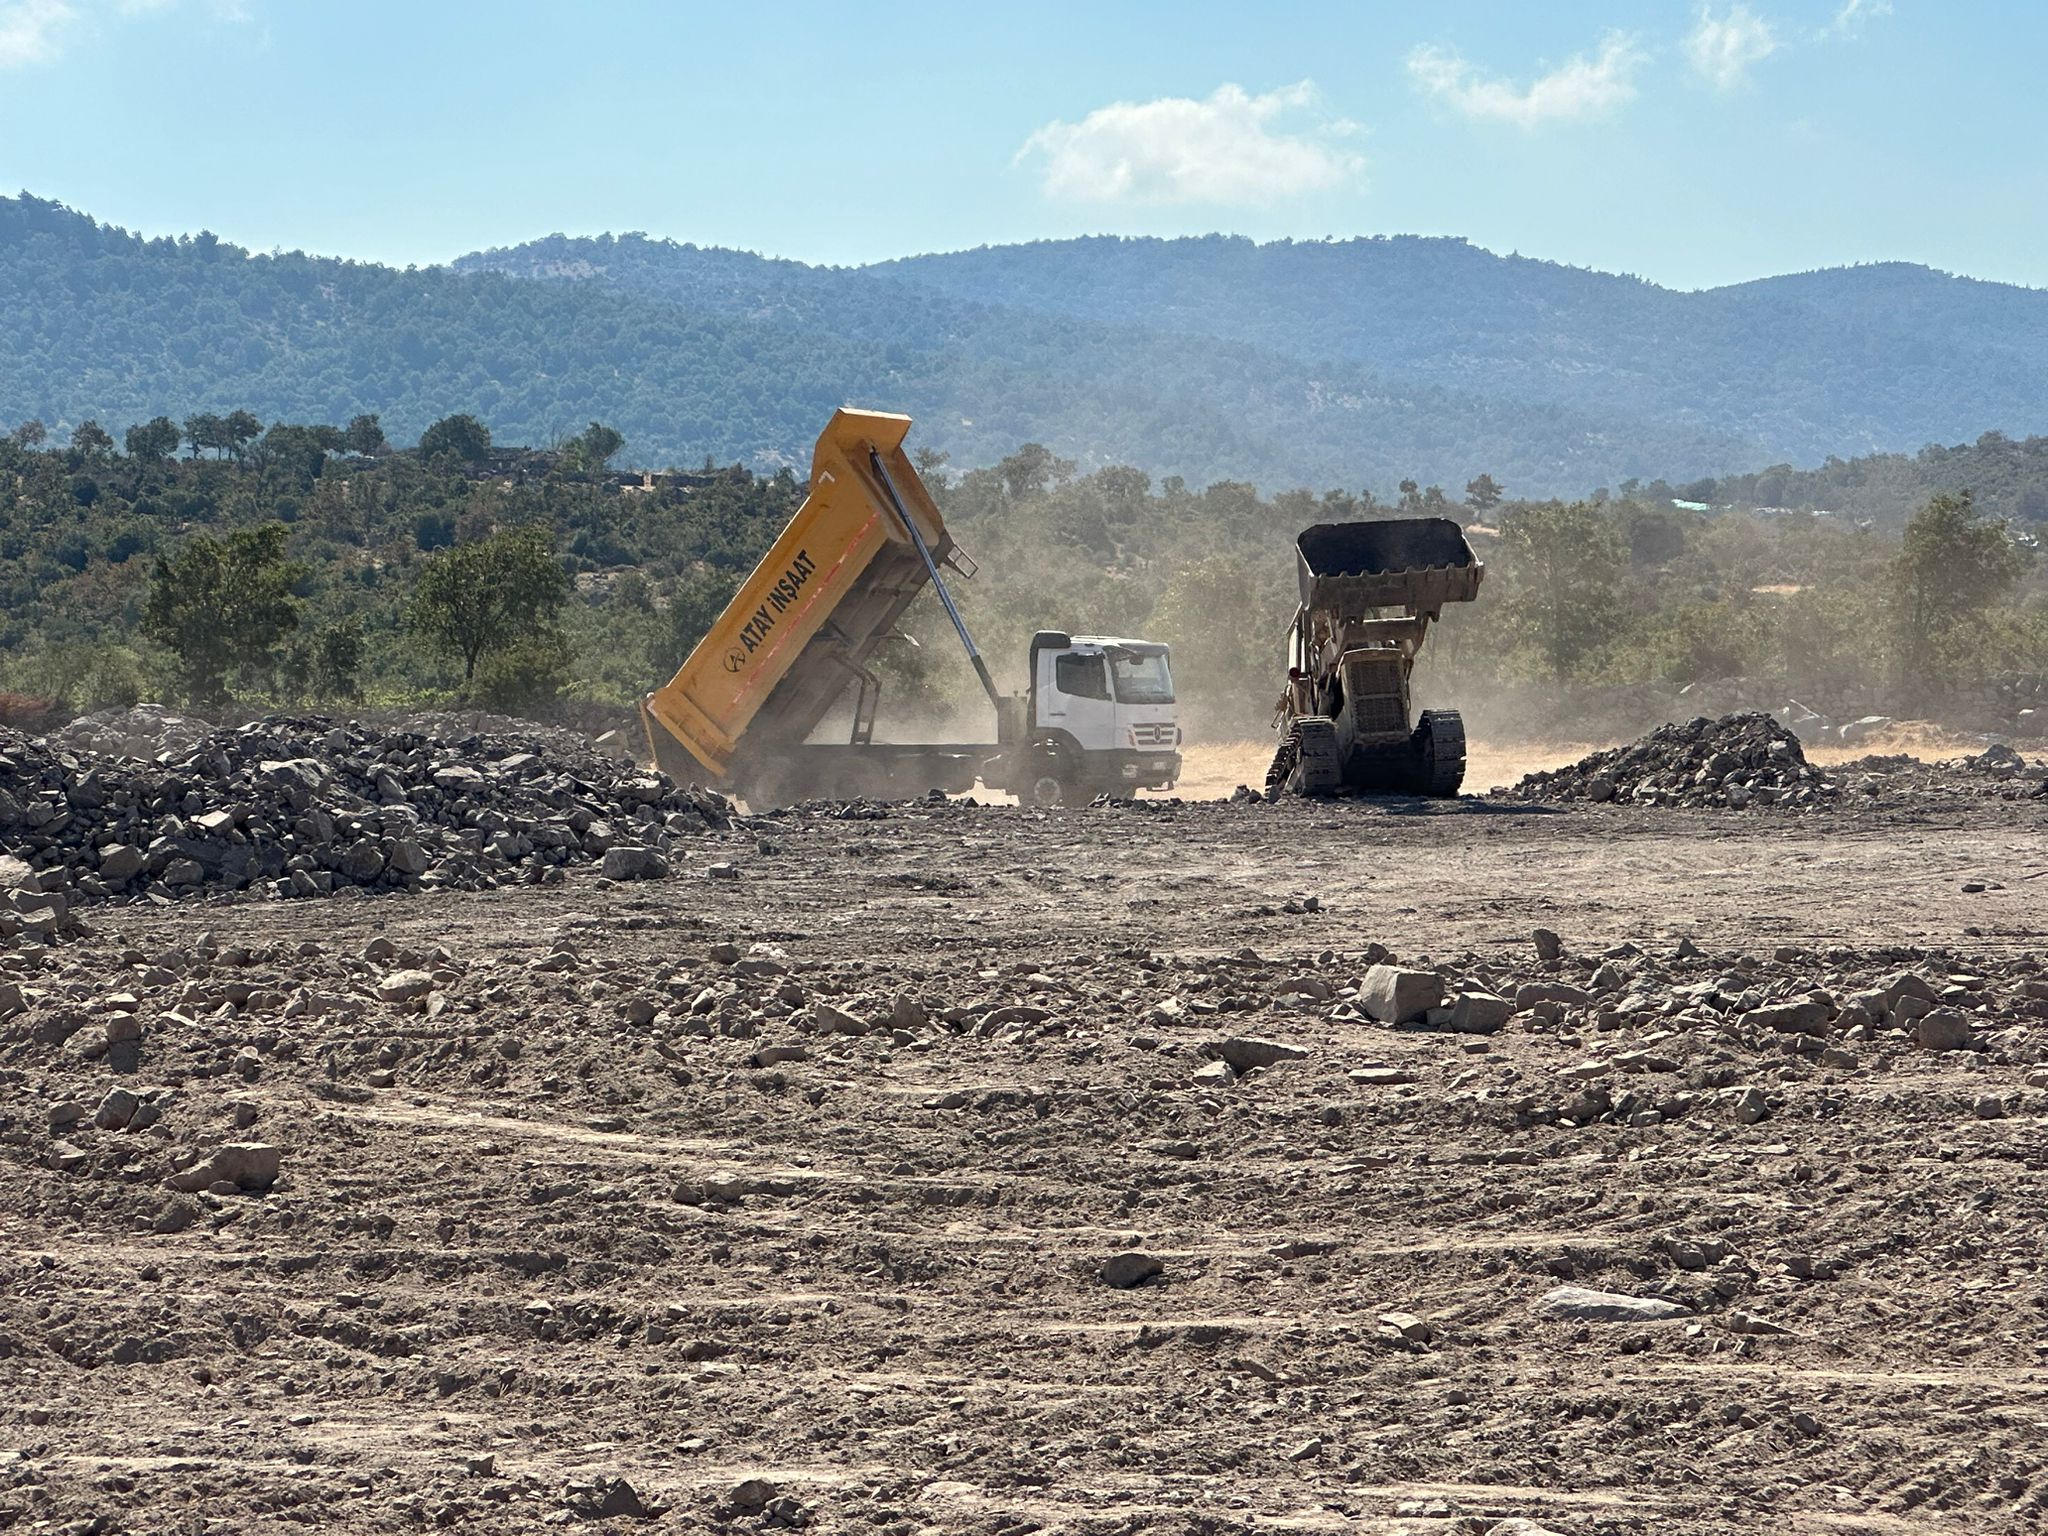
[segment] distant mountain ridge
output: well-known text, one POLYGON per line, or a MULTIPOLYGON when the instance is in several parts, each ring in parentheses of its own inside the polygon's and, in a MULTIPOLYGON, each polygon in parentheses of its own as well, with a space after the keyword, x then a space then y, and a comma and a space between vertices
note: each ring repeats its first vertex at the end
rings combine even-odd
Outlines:
POLYGON ((1262 245, 1238 238, 1050 241, 836 269, 630 236, 543 239, 417 272, 295 254, 254 256, 208 237, 146 240, 28 195, 0 201, 0 425, 33 416, 60 430, 90 416, 115 429, 144 416, 249 408, 267 419, 340 421, 370 409, 400 442, 451 411, 475 412, 503 439, 544 443, 598 418, 623 431, 634 463, 802 462, 826 412, 847 401, 906 410, 920 419, 916 443, 984 464, 1033 439, 1088 467, 1117 461, 1191 480, 1392 490, 1403 476, 1456 488, 1483 469, 1522 494, 1577 494, 1631 477, 1685 479, 2048 425, 2048 295, 1895 266, 1780 278, 1699 294, 1420 237, 1262 245))
POLYGON ((1251 343, 1291 356, 1337 360, 1451 389, 1700 426, 1745 437, 1772 457, 1805 460, 1969 439, 1991 426, 2048 427, 2048 292, 1960 278, 1902 263, 1805 273, 1695 293, 1518 256, 1499 257, 1461 240, 1406 237, 1260 245, 1231 236, 1187 240, 1095 238, 900 259, 874 269, 959 297, 1113 322, 1146 323, 1251 343))

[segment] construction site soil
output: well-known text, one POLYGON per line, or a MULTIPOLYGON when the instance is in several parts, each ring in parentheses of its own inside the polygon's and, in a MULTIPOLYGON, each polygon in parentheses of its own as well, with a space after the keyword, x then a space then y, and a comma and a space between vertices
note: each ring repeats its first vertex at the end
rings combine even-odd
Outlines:
MULTIPOLYGON (((250 852, 247 885, 155 890, 144 824, 132 884, 87 883, 83 846, 53 837, 17 891, 73 880, 65 925, 25 926, 0 951, 0 1530, 63 1532, 676 1530, 1518 1533, 2019 1532, 2048 1522, 2048 809, 2037 774, 1863 767, 1811 803, 1521 800, 1137 803, 1048 811, 939 802, 716 816, 620 776, 660 859, 608 880, 589 842, 540 836, 597 791, 543 760, 510 830, 562 855, 535 884, 507 842, 499 881, 447 815, 466 785, 430 743, 337 740, 358 800, 383 766, 447 785, 401 826, 361 824, 277 874, 250 852), (313 899, 279 899, 350 848, 416 837, 449 880, 323 881, 313 899)), ((254 766, 218 778, 224 796, 272 794, 254 766)))

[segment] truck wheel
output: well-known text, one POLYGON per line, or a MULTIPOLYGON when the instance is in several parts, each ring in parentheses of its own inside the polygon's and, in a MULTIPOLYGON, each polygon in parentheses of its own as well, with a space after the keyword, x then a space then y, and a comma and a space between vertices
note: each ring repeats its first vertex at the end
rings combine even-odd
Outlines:
POLYGON ((1072 791, 1067 781, 1056 772, 1046 771, 1041 773, 1033 779, 1028 789, 1027 802, 1034 807, 1049 808, 1066 805, 1072 803, 1072 791))
POLYGON ((1428 710, 1423 712, 1411 740, 1411 787, 1414 793, 1434 798, 1455 798, 1460 790, 1466 767, 1466 741, 1461 715, 1455 710, 1428 710))

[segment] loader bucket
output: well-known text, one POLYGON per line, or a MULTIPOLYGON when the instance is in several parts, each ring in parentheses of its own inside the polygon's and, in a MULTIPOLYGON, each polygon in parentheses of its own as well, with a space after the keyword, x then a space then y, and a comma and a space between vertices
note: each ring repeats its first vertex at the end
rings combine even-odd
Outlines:
POLYGON ((1297 540, 1301 601, 1304 609, 1355 616, 1377 608, 1400 607, 1412 614, 1436 617, 1444 603, 1475 599, 1483 571, 1458 524, 1447 518, 1408 518, 1316 525, 1302 532, 1297 540))

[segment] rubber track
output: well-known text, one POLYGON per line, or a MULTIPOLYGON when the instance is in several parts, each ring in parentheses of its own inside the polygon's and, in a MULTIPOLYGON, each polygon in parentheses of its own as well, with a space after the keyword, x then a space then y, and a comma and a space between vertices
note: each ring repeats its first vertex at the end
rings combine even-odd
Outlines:
POLYGON ((1466 767, 1466 738, 1460 714, 1452 709, 1423 712, 1418 740, 1427 739, 1430 749, 1428 757, 1416 762, 1417 791, 1424 795, 1436 798, 1454 798, 1459 794, 1466 767))
POLYGON ((1322 717, 1300 717, 1293 726, 1299 757, 1294 771, 1292 787, 1298 795, 1317 797, 1335 794, 1343 785, 1342 769, 1334 722, 1322 717))

